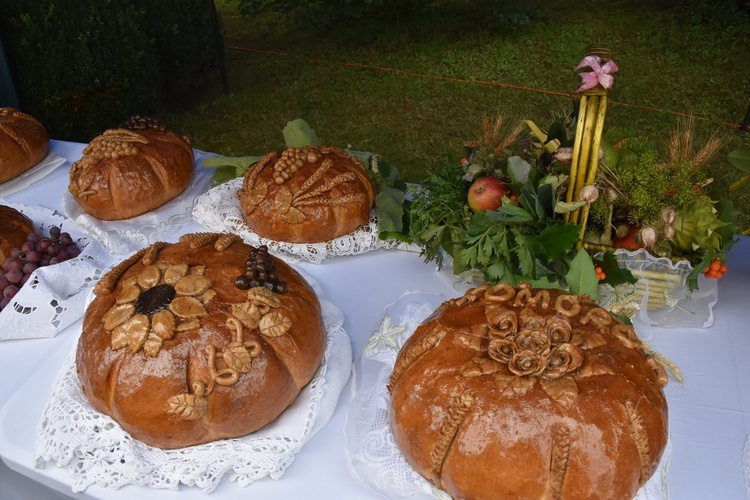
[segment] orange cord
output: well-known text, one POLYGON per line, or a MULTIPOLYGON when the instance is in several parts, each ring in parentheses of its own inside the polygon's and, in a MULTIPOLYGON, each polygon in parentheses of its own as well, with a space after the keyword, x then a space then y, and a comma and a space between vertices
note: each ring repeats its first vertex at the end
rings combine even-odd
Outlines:
MULTIPOLYGON (((470 80, 463 78, 441 76, 413 72, 379 66, 375 66, 361 63, 341 62, 332 61, 316 58, 307 58, 307 62, 333 64, 337 64, 345 66, 376 70, 379 71, 396 73, 409 76, 462 83, 468 83, 500 87, 546 94, 551 95, 573 98, 578 98, 576 94, 565 93, 504 83, 480 80, 470 80)), ((654 107, 609 100, 610 104, 633 107, 650 111, 665 112, 677 116, 688 117, 693 115, 686 113, 665 110, 654 107)), ((227 49, 259 54, 289 57, 290 53, 274 51, 254 49, 243 47, 228 45, 227 49)), ((740 127, 740 123, 721 122, 722 125, 729 127, 736 128, 740 127)), ((714 121, 704 117, 692 117, 698 120, 709 122, 714 121)))

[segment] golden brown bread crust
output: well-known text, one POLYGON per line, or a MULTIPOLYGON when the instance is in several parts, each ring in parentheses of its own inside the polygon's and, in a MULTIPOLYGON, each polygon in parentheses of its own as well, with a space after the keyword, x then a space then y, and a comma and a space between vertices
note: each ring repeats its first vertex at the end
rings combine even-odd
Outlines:
POLYGON ((278 279, 288 284, 285 293, 272 292, 264 285, 243 290, 234 285, 236 277, 243 274, 252 248, 234 235, 200 233, 184 236, 177 245, 158 243, 122 262, 100 280, 95 290, 97 295, 86 311, 76 358, 78 376, 85 394, 95 409, 114 418, 132 437, 165 450, 247 435, 275 419, 295 398, 316 372, 322 360, 326 336, 317 297, 307 282, 283 261, 274 259, 278 279), (175 293, 167 308, 154 314, 152 290, 162 291, 171 282, 175 293))
POLYGON ((47 155, 49 148, 49 138, 45 128, 40 122, 31 116, 15 109, 7 108, 0 108, 0 184, 21 174, 41 161, 47 155))
POLYGON ((37 231, 34 223, 26 216, 12 207, 0 205, 0 264, 9 256, 9 252, 14 248, 19 248, 27 239, 28 234, 37 231))
POLYGON ((324 242, 351 232, 369 221, 370 211, 375 201, 375 191, 360 161, 340 148, 308 146, 304 148, 289 148, 281 153, 271 152, 249 169, 245 176, 242 188, 237 192, 241 205, 243 218, 251 230, 260 236, 277 241, 297 243, 311 243, 324 242))
POLYGON ((90 142, 83 151, 83 156, 71 166, 68 190, 87 213, 102 220, 120 220, 134 217, 159 207, 181 194, 190 184, 194 170, 193 152, 187 138, 181 137, 166 129, 150 128, 135 130, 121 128, 108 130, 90 142))
POLYGON ((490 288, 484 285, 444 304, 416 330, 401 349, 389 385, 391 396, 391 428, 406 459, 422 475, 457 499, 504 498, 631 499, 656 469, 667 440, 667 404, 661 388, 667 381, 665 370, 643 348, 633 331, 587 298, 550 291, 535 291, 524 285, 516 289, 505 284, 490 288))

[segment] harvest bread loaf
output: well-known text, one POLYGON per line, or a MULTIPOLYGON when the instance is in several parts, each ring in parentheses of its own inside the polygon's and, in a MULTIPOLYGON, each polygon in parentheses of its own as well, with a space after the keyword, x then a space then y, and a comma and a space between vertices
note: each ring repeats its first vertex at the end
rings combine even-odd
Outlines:
POLYGON ((71 166, 68 190, 87 213, 101 220, 120 220, 134 217, 159 207, 181 194, 190 184, 194 170, 194 159, 192 150, 187 138, 178 136, 156 120, 136 116, 122 124, 119 129, 110 129, 90 142, 83 151, 83 156, 71 166))
POLYGON ((14 248, 20 248, 27 239, 28 235, 36 231, 34 223, 26 216, 12 207, 0 205, 0 265, 9 255, 10 251, 14 248))
POLYGON ((661 388, 668 382, 664 368, 645 351, 634 331, 586 297, 545 290, 535 291, 525 284, 516 288, 503 284, 473 288, 462 297, 445 303, 413 333, 400 351, 388 386, 391 396, 391 425, 397 444, 410 464, 422 475, 456 499, 503 498, 620 499, 631 498, 655 471, 667 441, 667 404, 661 388))
POLYGON ((49 147, 49 138, 44 126, 37 120, 31 116, 15 109, 7 108, 0 108, 0 184, 19 175, 38 163, 47 155, 49 147))
POLYGON ((238 192, 243 217, 250 229, 260 236, 274 240, 296 243, 309 243, 324 242, 351 232, 369 221, 370 212, 375 200, 374 188, 360 161, 340 148, 308 146, 304 148, 290 148, 280 153, 270 152, 259 162, 250 167, 244 178, 243 186, 238 192))
POLYGON ((198 233, 182 236, 177 244, 157 243, 138 252, 112 269, 95 287, 95 298, 87 309, 76 354, 77 372, 83 391, 95 409, 114 418, 132 437, 165 450, 250 434, 277 418, 295 399, 303 387, 312 379, 322 360, 326 336, 318 299, 309 284, 291 267, 269 255, 266 247, 254 248, 242 242, 237 235, 198 233))

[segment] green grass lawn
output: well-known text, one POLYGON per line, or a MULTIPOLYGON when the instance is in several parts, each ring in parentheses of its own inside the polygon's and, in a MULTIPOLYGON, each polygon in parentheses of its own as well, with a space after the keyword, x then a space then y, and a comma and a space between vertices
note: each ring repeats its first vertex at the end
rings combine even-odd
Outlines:
POLYGON ((483 117, 528 117, 543 127, 576 104, 573 94, 581 79, 572 72, 591 43, 609 46, 619 67, 606 116, 607 127, 621 127, 662 141, 675 129, 682 114, 697 116, 696 135, 699 141, 719 129, 730 136, 727 145, 710 167, 715 186, 725 191, 740 213, 740 227, 750 229, 750 181, 730 192, 728 187, 743 175, 726 160, 726 153, 737 147, 750 146, 749 134, 736 132, 750 106, 750 79, 746 68, 750 46, 750 19, 701 19, 699 9, 691 10, 665 2, 646 3, 633 1, 523 2, 530 21, 527 25, 486 29, 480 13, 459 12, 449 9, 408 22, 341 24, 315 34, 296 29, 280 16, 243 17, 238 13, 237 0, 217 0, 225 41, 230 93, 224 94, 218 71, 185 99, 173 102, 167 119, 170 125, 189 136, 195 147, 227 155, 257 155, 283 147, 282 129, 288 121, 302 117, 315 129, 322 142, 372 151, 399 168, 404 178, 418 183, 434 166, 463 154, 462 141, 479 139, 483 117))

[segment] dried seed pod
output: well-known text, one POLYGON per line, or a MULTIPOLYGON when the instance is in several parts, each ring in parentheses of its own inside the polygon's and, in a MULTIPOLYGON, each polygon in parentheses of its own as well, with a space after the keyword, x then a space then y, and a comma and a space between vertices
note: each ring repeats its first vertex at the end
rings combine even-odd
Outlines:
POLYGON ((651 247, 656 243, 657 239, 657 233, 655 229, 651 226, 647 226, 642 228, 639 234, 641 242, 647 247, 651 247))

